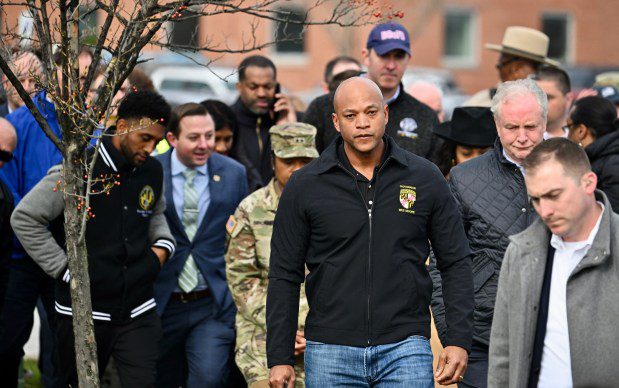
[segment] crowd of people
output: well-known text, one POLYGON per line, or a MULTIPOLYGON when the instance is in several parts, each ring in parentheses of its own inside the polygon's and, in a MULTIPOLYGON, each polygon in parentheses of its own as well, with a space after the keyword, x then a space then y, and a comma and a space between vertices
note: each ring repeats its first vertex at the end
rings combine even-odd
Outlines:
MULTIPOLYGON (((275 64, 263 55, 248 56, 238 64, 238 100, 230 106, 214 99, 171 107, 153 87, 147 75, 137 69, 117 91, 95 147, 87 149, 88 162, 97 155, 91 174, 103 177, 93 189, 107 195, 91 196, 86 238, 99 372, 116 375, 122 387, 429 387, 453 384, 463 387, 612 387, 619 376, 614 358, 619 310, 612 290, 619 290, 619 216, 612 211, 619 208, 619 93, 613 84, 600 84, 576 96, 561 65, 548 58, 548 36, 529 27, 508 27, 501 44, 486 47, 499 53, 496 68, 501 82, 474 95, 445 122, 440 87, 420 80, 405 89, 401 79, 412 58, 408 30, 391 21, 374 27, 359 58, 340 56, 326 64, 323 95, 316 98, 303 113, 296 110, 291 96, 282 93, 275 64)), ((0 380, 4 386, 17 386, 24 345, 32 329, 35 308, 42 321, 40 367, 45 387, 78 386, 75 358, 71 285, 64 234, 65 199, 57 184, 63 179, 62 156, 3 75, 6 100, 0 110, 0 166, 0 380)), ((62 138, 54 104, 40 84, 43 66, 34 52, 16 52, 10 66, 55 134, 62 138)), ((98 71, 92 85, 81 85, 91 101, 106 77, 98 71)), ((86 48, 79 53, 80 72, 97 65, 86 48)))

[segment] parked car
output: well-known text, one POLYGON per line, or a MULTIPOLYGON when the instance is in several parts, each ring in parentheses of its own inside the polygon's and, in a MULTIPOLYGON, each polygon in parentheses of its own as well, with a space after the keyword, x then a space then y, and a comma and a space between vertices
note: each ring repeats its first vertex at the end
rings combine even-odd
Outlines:
POLYGON ((238 95, 235 87, 238 77, 236 69, 231 67, 221 66, 214 64, 208 65, 208 59, 198 53, 185 53, 181 54, 167 51, 162 52, 148 52, 141 54, 139 67, 149 75, 155 87, 170 104, 174 106, 189 102, 198 102, 208 99, 217 99, 230 104, 235 101, 238 95))
POLYGON ((235 87, 238 77, 234 69, 230 68, 194 66, 184 66, 165 66, 157 67, 150 75, 152 81, 155 87, 159 92, 170 104, 174 106, 189 102, 198 102, 208 99, 215 99, 220 100, 228 104, 232 103, 237 98, 238 94, 235 87))

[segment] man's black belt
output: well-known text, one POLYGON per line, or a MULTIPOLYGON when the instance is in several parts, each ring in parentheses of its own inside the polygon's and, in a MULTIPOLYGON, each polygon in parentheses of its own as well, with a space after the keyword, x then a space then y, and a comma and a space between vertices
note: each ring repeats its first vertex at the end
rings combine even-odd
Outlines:
POLYGON ((174 301, 179 301, 185 303, 198 300, 210 296, 211 293, 209 288, 205 288, 207 289, 197 291, 193 291, 188 293, 180 292, 176 292, 172 293, 170 299, 174 301))

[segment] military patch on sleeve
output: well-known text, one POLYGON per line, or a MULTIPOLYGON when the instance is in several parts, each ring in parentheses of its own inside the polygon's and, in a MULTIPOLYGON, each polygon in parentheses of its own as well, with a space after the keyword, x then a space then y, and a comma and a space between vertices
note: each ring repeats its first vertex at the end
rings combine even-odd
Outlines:
POLYGON ((235 218, 234 215, 230 215, 230 216, 226 224, 226 229, 228 233, 228 234, 232 235, 238 224, 238 223, 235 218))

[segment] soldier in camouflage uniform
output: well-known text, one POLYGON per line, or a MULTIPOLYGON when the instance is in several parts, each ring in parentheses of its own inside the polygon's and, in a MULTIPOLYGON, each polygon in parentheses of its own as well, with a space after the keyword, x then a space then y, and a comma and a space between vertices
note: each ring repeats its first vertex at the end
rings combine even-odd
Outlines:
MULTIPOLYGON (((271 127, 270 132, 275 176, 268 185, 245 198, 227 224, 229 243, 225 257, 227 280, 237 307, 236 326, 237 331, 235 356, 236 362, 243 374, 250 388, 268 387, 268 372, 266 353, 266 303, 268 280, 271 235, 276 211, 281 193, 291 174, 319 155, 315 147, 315 139, 316 129, 311 125, 300 123, 288 123, 271 127)), ((309 309, 304 288, 302 286, 298 321, 299 325, 295 347, 297 361, 295 365, 296 387, 304 387, 303 356, 305 341, 303 334, 305 320, 309 309)))

